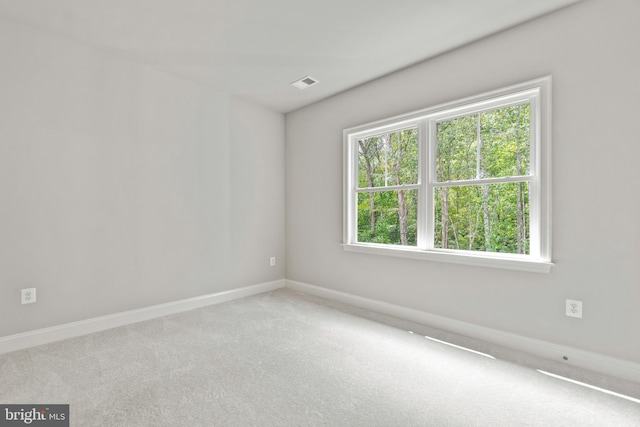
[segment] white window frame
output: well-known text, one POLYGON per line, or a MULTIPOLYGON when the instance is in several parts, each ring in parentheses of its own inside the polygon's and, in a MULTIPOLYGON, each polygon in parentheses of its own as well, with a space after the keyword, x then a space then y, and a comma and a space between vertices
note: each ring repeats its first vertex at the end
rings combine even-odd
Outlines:
POLYGON ((551 261, 551 75, 541 78, 490 92, 344 130, 344 190, 343 247, 346 251, 507 269, 548 273, 553 265, 551 261), (435 181, 435 126, 437 122, 461 116, 513 105, 529 102, 531 111, 530 136, 530 174, 525 177, 489 179, 490 183, 525 181, 529 183, 530 254, 511 254, 434 248, 433 243, 434 224, 433 201, 434 188, 439 186, 435 181), (384 187, 384 190, 418 189, 418 233, 416 246, 407 246, 358 242, 357 237, 358 140, 409 127, 418 127, 419 137, 419 175, 417 184, 395 187, 384 187))

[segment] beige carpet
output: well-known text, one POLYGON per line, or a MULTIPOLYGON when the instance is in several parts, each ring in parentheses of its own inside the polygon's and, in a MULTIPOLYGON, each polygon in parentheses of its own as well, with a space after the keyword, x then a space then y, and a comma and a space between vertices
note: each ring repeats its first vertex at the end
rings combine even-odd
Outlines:
POLYGON ((285 289, 273 292, 0 356, 0 403, 70 403, 71 426, 481 426, 640 426, 640 404, 539 374, 536 370, 497 359, 491 359, 426 339, 420 334, 373 320, 379 316, 285 289))

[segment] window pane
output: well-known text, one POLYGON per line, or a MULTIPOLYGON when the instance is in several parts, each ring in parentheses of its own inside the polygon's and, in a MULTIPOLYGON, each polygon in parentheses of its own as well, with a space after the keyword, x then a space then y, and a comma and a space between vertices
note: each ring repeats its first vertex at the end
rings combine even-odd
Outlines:
POLYGON ((529 175, 530 134, 530 104, 522 104, 466 116, 437 123, 436 147, 436 178, 438 182, 529 175))
POLYGON ((416 127, 410 129, 388 133, 364 139, 358 140, 358 152, 359 156, 358 165, 358 175, 359 188, 392 186, 406 184, 418 184, 418 132, 416 127))
POLYGON ((529 254, 529 198, 528 183, 524 182, 435 188, 435 203, 434 247, 439 248, 519 254, 529 254))
POLYGON ((386 191, 358 193, 358 242, 416 246, 417 242, 417 190, 399 190, 397 191, 386 191))
POLYGON ((529 104, 525 104, 489 111, 481 114, 481 154, 480 177, 499 177, 528 175, 529 171, 530 134, 530 108, 529 104))
POLYGON ((477 127, 478 115, 471 115, 437 123, 436 158, 436 178, 438 182, 452 181, 474 179, 477 173, 477 127))

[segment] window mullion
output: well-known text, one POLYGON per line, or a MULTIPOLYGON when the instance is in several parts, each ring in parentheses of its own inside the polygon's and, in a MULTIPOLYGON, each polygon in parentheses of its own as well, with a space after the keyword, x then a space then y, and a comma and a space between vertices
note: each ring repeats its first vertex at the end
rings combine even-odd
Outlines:
POLYGON ((423 142, 424 154, 421 159, 424 166, 422 176, 424 180, 423 196, 422 205, 425 211, 423 218, 423 245, 419 247, 428 250, 433 249, 434 245, 434 228, 435 213, 434 188, 433 184, 435 180, 436 138, 436 126, 434 120, 425 120, 423 124, 424 132, 423 142))
POLYGON ((390 186, 368 187, 356 188, 354 191, 358 193, 365 193, 376 192, 389 191, 408 190, 419 189, 420 185, 418 184, 401 184, 403 185, 390 186))
POLYGON ((345 242, 352 243, 357 242, 358 216, 358 212, 357 193, 356 188, 358 184, 358 149, 357 144, 353 142, 355 139, 351 137, 349 142, 346 147, 348 159, 347 172, 347 188, 345 198, 347 217, 345 220, 348 224, 347 229, 347 234, 345 237, 345 242))
POLYGON ((534 181, 534 177, 530 175, 524 175, 522 176, 507 177, 493 178, 475 179, 467 180, 451 181, 441 182, 434 182, 434 187, 448 187, 469 186, 473 185, 494 184, 516 182, 527 182, 531 183, 534 181))
POLYGON ((532 96, 530 100, 530 153, 529 162, 530 174, 534 175, 539 178, 529 183, 529 200, 530 204, 529 209, 530 235, 530 249, 531 253, 540 254, 541 257, 546 257, 546 254, 541 253, 540 226, 540 192, 539 183, 541 174, 539 157, 540 153, 539 148, 540 144, 539 137, 540 134, 539 129, 540 124, 538 118, 540 114, 538 101, 539 97, 536 93, 536 96, 532 96))

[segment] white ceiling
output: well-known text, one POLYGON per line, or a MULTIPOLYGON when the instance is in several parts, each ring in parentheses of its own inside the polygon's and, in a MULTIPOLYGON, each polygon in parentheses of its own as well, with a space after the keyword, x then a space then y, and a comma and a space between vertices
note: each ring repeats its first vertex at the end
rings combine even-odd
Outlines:
POLYGON ((174 0, 0 0, 0 16, 34 27, 42 31, 76 40, 117 54, 177 76, 241 96, 278 111, 287 112, 478 39, 581 0, 174 0), (290 83, 309 74, 321 82, 303 91, 292 87, 290 83))

